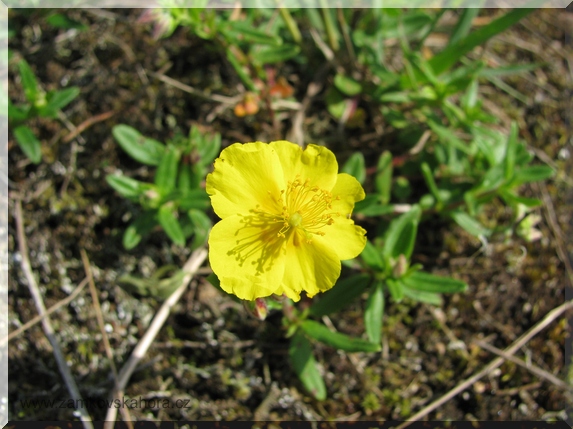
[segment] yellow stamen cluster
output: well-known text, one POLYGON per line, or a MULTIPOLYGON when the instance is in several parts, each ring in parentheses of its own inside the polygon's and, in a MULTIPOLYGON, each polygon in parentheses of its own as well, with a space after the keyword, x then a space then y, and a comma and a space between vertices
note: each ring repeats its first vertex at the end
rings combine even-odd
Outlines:
POLYGON ((326 225, 330 225, 334 223, 333 216, 337 216, 339 213, 328 212, 332 207, 333 198, 330 192, 321 189, 315 186, 310 186, 310 180, 306 179, 303 183, 298 175, 294 181, 289 181, 287 185, 287 189, 281 191, 281 199, 283 203, 283 211, 281 215, 283 223, 282 227, 277 234, 278 237, 285 238, 287 233, 292 229, 299 228, 304 233, 306 243, 311 243, 312 239, 312 234, 322 236, 326 234, 320 229, 326 225))

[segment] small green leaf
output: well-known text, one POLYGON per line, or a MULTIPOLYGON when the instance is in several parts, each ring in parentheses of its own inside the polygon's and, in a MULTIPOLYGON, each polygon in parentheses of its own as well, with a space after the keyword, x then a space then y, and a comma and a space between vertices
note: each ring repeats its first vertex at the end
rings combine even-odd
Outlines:
POLYGON ((21 106, 17 106, 12 103, 10 99, 8 99, 8 117, 10 121, 22 121, 26 120, 31 109, 30 105, 21 106))
POLYGON ((26 61, 23 58, 18 64, 19 71, 24 92, 27 100, 34 105, 38 98, 40 91, 36 78, 30 67, 26 61))
POLYGON ((351 97, 360 94, 362 91, 362 85, 358 82, 352 78, 339 73, 335 76, 334 80, 334 84, 336 88, 344 94, 351 97))
MULTIPOLYGON (((199 163, 203 166, 210 165, 220 152, 221 144, 221 136, 218 132, 210 136, 203 135, 196 139, 195 143, 196 143, 200 159, 199 163)), ((195 135, 197 134, 192 132, 191 135, 195 135)))
POLYGON ((510 27, 529 14, 536 9, 514 9, 497 19, 471 33, 462 39, 446 48, 436 55, 429 61, 436 74, 440 74, 452 67, 460 58, 468 53, 476 47, 485 43, 486 41, 510 27))
POLYGON ((411 289, 402 284, 402 290, 404 295, 416 301, 426 303, 437 306, 441 306, 443 302, 442 298, 439 294, 411 289))
POLYGON ((250 76, 245 70, 242 65, 236 57, 235 53, 231 49, 227 48, 226 52, 226 56, 228 60, 235 70, 241 79, 243 83, 247 86, 248 90, 255 92, 257 91, 256 86, 250 76))
POLYGON ((482 236, 487 237, 491 235, 492 231, 485 227, 474 218, 467 213, 460 210, 456 210, 449 213, 450 216, 456 223, 473 236, 478 237, 482 236))
POLYGON ((37 164, 41 161, 42 157, 41 148, 41 144, 34 134, 31 129, 26 126, 19 126, 13 130, 14 137, 15 137, 20 147, 24 153, 33 163, 37 164))
POLYGON ((143 213, 134 220, 126 229, 123 236, 123 245, 125 249, 129 250, 137 246, 143 237, 149 233, 157 224, 155 216, 155 212, 148 211, 143 213))
POLYGON ((194 189, 184 194, 178 199, 180 208, 184 210, 197 209, 202 210, 206 210, 210 205, 210 201, 208 196, 204 189, 194 189))
POLYGON ((467 155, 472 155, 473 151, 469 144, 464 142, 455 135, 450 128, 445 127, 429 119, 428 124, 432 130, 436 133, 441 142, 445 143, 446 145, 450 145, 459 150, 467 155))
POLYGON ((180 154, 179 150, 174 145, 168 145, 161 159, 161 161, 157 169, 155 177, 155 184, 160 188, 160 192, 164 195, 172 191, 175 187, 177 177, 180 154))
POLYGON ((392 176, 393 172, 392 155, 389 151, 384 151, 381 155, 378 162, 377 166, 377 170, 375 179, 375 183, 376 189, 380 197, 380 202, 383 204, 388 204, 390 200, 392 184, 392 176))
POLYGON ((373 343, 380 344, 382 323, 384 311, 384 297, 383 284, 381 281, 377 281, 375 285, 371 290, 370 295, 366 303, 364 318, 365 329, 369 340, 373 343))
POLYGON ((456 25, 452 31, 450 38, 447 45, 453 45, 457 43, 462 39, 465 38, 471 29, 472 24, 474 18, 478 16, 480 9, 478 8, 467 8, 460 12, 460 17, 456 25))
POLYGON ((319 300, 310 307, 309 314, 319 317, 337 312, 354 301, 358 297, 360 296, 370 283, 370 277, 365 274, 358 274, 336 282, 333 288, 321 295, 319 300))
POLYGON ((403 301, 404 293, 404 289, 402 284, 394 279, 389 278, 387 279, 386 280, 386 284, 391 295, 394 301, 399 302, 403 301))
POLYGON ((292 338, 289 349, 289 355, 293 368, 306 389, 315 399, 320 400, 326 399, 326 388, 312 353, 312 345, 301 331, 297 331, 292 338))
POLYGON ((335 348, 350 352, 375 352, 381 350, 380 345, 362 339, 349 337, 349 336, 336 332, 332 332, 324 325, 312 320, 306 320, 301 323, 301 327, 308 336, 335 348))
POLYGON ((542 181, 552 177, 554 175, 554 171, 551 167, 544 165, 536 165, 523 168, 516 171, 511 183, 512 186, 517 186, 525 183, 542 181))
POLYGON ((159 223, 163 228, 166 233, 172 241, 176 244, 181 246, 185 245, 185 239, 184 234, 178 221, 175 215, 173 206, 170 202, 161 206, 158 212, 158 219, 159 223))
POLYGON ((220 29, 229 38, 238 43, 243 41, 253 43, 278 46, 282 45, 282 40, 279 36, 273 35, 261 30, 255 28, 252 22, 242 21, 230 21, 226 20, 224 27, 220 29))
POLYGON ((463 281, 447 277, 436 276, 432 274, 420 271, 416 271, 409 275, 402 277, 400 280, 404 285, 410 289, 418 291, 434 293, 452 293, 463 292, 467 290, 467 284, 463 281))
POLYGON ((362 184, 363 184, 366 177, 366 173, 364 155, 360 152, 354 152, 346 162, 342 168, 341 172, 349 174, 353 176, 362 184))
POLYGON ((503 188, 499 190, 499 195, 509 204, 521 204, 529 208, 539 207, 542 203, 542 201, 536 198, 529 198, 521 196, 515 194, 509 189, 503 189, 503 188))
POLYGON ((82 31, 87 29, 88 27, 80 22, 71 19, 65 15, 57 13, 47 16, 46 20, 49 24, 57 28, 66 29, 76 29, 82 31))
POLYGON ((266 47, 256 51, 252 58, 258 63, 261 64, 272 64, 280 62, 283 62, 295 57, 299 54, 300 50, 299 46, 290 44, 281 46, 275 47, 266 47))
POLYGON ((118 143, 127 154, 137 161, 144 164, 155 166, 159 164, 165 150, 165 146, 156 140, 144 137, 138 131, 131 127, 126 125, 121 124, 113 127, 112 133, 118 143))
POLYGON ((511 128, 507 143, 504 164, 504 176, 506 180, 510 180, 513 176, 514 172, 515 161, 516 155, 516 150, 518 135, 518 127, 516 122, 511 122, 511 128))
POLYGON ((194 236, 193 241, 191 245, 191 249, 193 250, 199 247, 207 242, 208 235, 212 225, 210 218, 201 210, 192 209, 188 211, 188 215, 193 225, 194 232, 194 236))
POLYGON ((386 259, 391 258, 395 259, 402 254, 408 259, 411 255, 413 250, 419 221, 421 214, 421 210, 418 205, 414 205, 408 212, 403 214, 391 222, 388 228, 383 247, 382 253, 386 259))
POLYGON ((117 175, 110 175, 112 174, 106 176, 106 180, 109 185, 113 188, 122 196, 128 198, 135 198, 140 196, 144 190, 143 185, 149 185, 136 180, 129 177, 117 175))
POLYGON ((66 106, 77 97, 80 93, 80 89, 77 87, 71 87, 58 91, 56 91, 47 95, 47 104, 45 107, 45 109, 56 111, 60 110, 66 106))
POLYGON ((367 239, 365 247, 360 256, 366 264, 366 265, 375 270, 380 271, 384 270, 384 263, 380 254, 380 250, 376 247, 369 241, 367 239))

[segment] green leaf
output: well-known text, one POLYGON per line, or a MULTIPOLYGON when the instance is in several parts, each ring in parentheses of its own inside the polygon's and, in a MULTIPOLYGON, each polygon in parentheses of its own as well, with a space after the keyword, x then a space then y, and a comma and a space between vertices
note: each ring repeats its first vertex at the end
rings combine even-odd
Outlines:
POLYGON ((517 195, 513 193, 510 189, 505 189, 503 188, 499 190, 499 195, 509 204, 521 204, 529 208, 534 208, 540 206, 542 203, 542 201, 536 198, 529 198, 517 195))
POLYGON ((366 264, 366 265, 375 270, 380 271, 384 270, 384 263, 380 254, 380 250, 376 247, 369 241, 367 239, 365 247, 360 256, 366 264))
POLYGON ((370 276, 363 274, 359 274, 337 281, 333 288, 321 295, 319 300, 313 303, 309 310, 309 314, 318 317, 331 314, 339 311, 351 303, 360 296, 370 283, 370 276))
POLYGON ((154 181, 159 188, 162 195, 164 195, 172 191, 175 187, 177 178, 180 153, 176 147, 172 145, 168 145, 161 159, 161 161, 157 169, 154 181))
POLYGON ((510 180, 514 174, 514 170, 516 154, 516 150, 518 135, 518 127, 516 122, 512 122, 511 127, 510 134, 508 138, 504 162, 504 176, 506 180, 510 180))
POLYGON ((483 44, 491 38, 507 29, 535 10, 536 9, 514 9, 506 14, 473 32, 456 43, 450 45, 430 60, 430 64, 436 74, 440 74, 444 72, 454 65, 460 58, 468 53, 476 47, 483 44))
POLYGON ((122 149, 135 160, 143 164, 155 166, 159 164, 165 150, 165 146, 156 140, 144 137, 138 131, 131 127, 126 125, 121 124, 113 127, 112 132, 113 135, 122 149))
POLYGON ((552 177, 554 175, 554 171, 551 167, 544 165, 536 165, 523 168, 516 171, 511 183, 512 186, 517 186, 525 183, 542 181, 552 177))
POLYGON ((155 216, 155 212, 147 211, 142 214, 133 221, 126 229, 123 236, 123 245, 125 249, 129 250, 137 246, 143 237, 149 233, 157 224, 155 216))
POLYGON ((422 174, 429 189, 432 194, 438 202, 443 203, 442 196, 438 187, 434 179, 432 171, 428 164, 424 161, 421 165, 422 174))
POLYGON ((477 17, 480 11, 480 8, 466 8, 460 13, 460 17, 456 25, 452 31, 448 44, 449 45, 453 45, 457 43, 462 39, 465 38, 471 29, 472 23, 475 17, 477 17))
POLYGON ((375 179, 375 183, 376 189, 380 197, 380 202, 383 204, 388 204, 390 200, 392 184, 393 165, 392 164, 392 154, 388 151, 384 151, 381 155, 378 162, 377 166, 377 170, 375 179))
POLYGON ((437 306, 441 306, 443 302, 442 298, 439 294, 411 289, 402 284, 402 290, 404 295, 416 301, 431 304, 437 306))
POLYGON ((222 32, 236 43, 242 41, 267 45, 280 46, 282 43, 282 39, 278 36, 267 33, 256 28, 254 28, 253 23, 245 21, 230 21, 226 20, 224 25, 225 27, 220 29, 222 32))
POLYGON ((257 90, 255 85, 249 74, 245 70, 239 61, 235 56, 231 49, 227 48, 226 53, 226 57, 233 67, 243 82, 247 87, 249 91, 257 92, 257 90))
MULTIPOLYGON (((199 137, 194 139, 197 146, 197 150, 199 154, 200 159, 199 163, 203 166, 210 165, 220 152, 221 146, 221 136, 218 132, 210 136, 206 135, 199 136, 199 137)), ((193 136, 198 135, 192 131, 191 134, 193 136)))
POLYGON ((384 310, 384 297, 383 284, 381 281, 377 281, 375 285, 371 290, 369 298, 366 303, 364 319, 365 328, 369 341, 376 344, 380 344, 381 332, 384 310))
POLYGON ((170 202, 161 206, 158 212, 158 219, 159 223, 163 228, 166 233, 172 241, 176 244, 181 246, 185 245, 185 237, 180 225, 175 215, 173 206, 170 202))
POLYGON ((398 302, 398 303, 402 301, 404 296, 404 289, 402 283, 390 278, 386 279, 386 284, 391 295, 394 301, 398 302))
POLYGON ((362 85, 354 79, 339 73, 335 76, 334 80, 334 84, 336 88, 344 94, 351 97, 360 94, 362 91, 362 85))
POLYGON ((487 237, 491 235, 492 231, 485 227, 474 218, 467 213, 460 210, 456 210, 449 213, 450 216, 456 223, 473 236, 478 237, 482 236, 487 237))
POLYGON ((46 20, 49 24, 57 28, 66 29, 76 29, 82 31, 87 29, 88 27, 80 22, 71 19, 65 15, 57 13, 47 16, 46 20))
POLYGON ((403 276, 400 280, 405 286, 412 290, 434 293, 452 293, 463 292, 467 290, 467 284, 463 281, 447 277, 443 277, 420 271, 416 271, 409 275, 403 276))
POLYGON ((393 205, 385 205, 379 203, 380 196, 375 194, 370 194, 365 197, 365 199, 360 201, 355 204, 354 213, 359 214, 366 216, 376 216, 388 214, 394 212, 394 208, 393 205))
POLYGON ((21 106, 17 106, 12 103, 10 99, 8 99, 8 117, 10 121, 22 121, 26 120, 31 109, 30 105, 21 106))
POLYGON ((295 57, 299 54, 300 50, 299 46, 290 44, 281 46, 275 47, 266 47, 256 51, 252 58, 258 63, 261 64, 272 64, 280 62, 283 62, 295 57))
POLYGON ((450 145, 468 155, 472 155, 473 152, 469 145, 460 139, 453 133, 451 129, 438 124, 429 119, 428 124, 442 142, 448 145, 450 145))
POLYGON ((292 338, 289 349, 289 355, 293 368, 307 391, 317 400, 326 400, 326 388, 312 353, 312 345, 301 331, 297 331, 292 338))
POLYGON ((80 93, 80 89, 77 87, 71 87, 58 91, 56 91, 47 95, 47 104, 45 107, 45 109, 56 111, 60 110, 66 106, 77 97, 80 93))
POLYGON ((308 336, 335 348, 349 352, 375 352, 381 349, 380 345, 362 339, 349 337, 347 335, 332 331, 324 325, 318 322, 311 320, 305 320, 300 325, 303 330, 308 336))
POLYGON ((540 64, 521 64, 517 65, 512 65, 494 68, 485 68, 481 69, 478 73, 478 77, 486 78, 488 79, 498 77, 503 77, 509 75, 513 75, 523 73, 534 70, 538 69, 540 66, 540 64))
POLYGON ((188 215, 193 225, 194 233, 194 237, 191 246, 192 251, 206 243, 208 238, 209 232, 212 226, 210 218, 201 210, 192 209, 188 211, 188 215))
POLYGON ((24 153, 33 163, 37 164, 41 161, 42 157, 41 148, 41 144, 34 134, 31 129, 26 126, 19 126, 13 130, 14 137, 15 137, 20 147, 24 153))
POLYGON ((204 189, 194 189, 184 194, 178 199, 180 208, 184 210, 197 209, 202 210, 206 210, 210 205, 210 201, 208 196, 204 189))
POLYGON ((410 210, 392 221, 388 227, 382 252, 386 260, 390 258, 396 259, 402 253, 408 260, 412 253, 417 232, 417 228, 421 214, 421 210, 418 205, 414 205, 410 210))
POLYGON ((341 172, 349 174, 353 176, 362 184, 366 177, 366 173, 364 155, 360 152, 354 152, 346 162, 342 168, 341 172))
POLYGON ((113 188, 122 196, 128 198, 135 198, 142 194, 144 190, 143 185, 149 186, 149 184, 144 183, 126 176, 114 175, 111 174, 106 176, 106 180, 109 185, 113 188))
POLYGON ((40 93, 40 89, 36 78, 30 67, 26 61, 23 58, 18 64, 19 71, 24 92, 27 100, 34 105, 38 99, 40 93))

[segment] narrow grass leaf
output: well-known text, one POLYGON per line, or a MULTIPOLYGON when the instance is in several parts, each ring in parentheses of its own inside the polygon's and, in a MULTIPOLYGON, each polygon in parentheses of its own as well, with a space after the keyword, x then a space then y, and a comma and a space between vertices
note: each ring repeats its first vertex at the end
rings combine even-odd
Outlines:
POLYGON ((465 212, 460 210, 456 210, 449 213, 450 216, 456 223, 473 236, 478 237, 482 236, 486 237, 490 236, 492 231, 485 227, 474 218, 465 212))
POLYGON ((420 271, 416 271, 409 275, 400 278, 400 281, 408 288, 412 290, 433 293, 452 293, 463 292, 467 290, 467 284, 463 281, 447 277, 443 277, 420 271))
POLYGON ((393 172, 392 155, 389 151, 384 151, 381 155, 378 161, 375 182, 376 189, 380 197, 380 202, 383 204, 388 204, 390 200, 392 185, 392 176, 393 172))
POLYGON ((21 79, 22 86, 24 90, 25 97, 33 106, 36 102, 40 91, 36 77, 30 67, 28 63, 23 59, 18 62, 18 67, 21 79))
POLYGON ((175 188, 175 186, 178 174, 178 167, 180 155, 179 151, 175 146, 169 145, 166 149, 159 165, 157 169, 154 181, 156 185, 160 188, 160 192, 164 195, 168 193, 175 188))

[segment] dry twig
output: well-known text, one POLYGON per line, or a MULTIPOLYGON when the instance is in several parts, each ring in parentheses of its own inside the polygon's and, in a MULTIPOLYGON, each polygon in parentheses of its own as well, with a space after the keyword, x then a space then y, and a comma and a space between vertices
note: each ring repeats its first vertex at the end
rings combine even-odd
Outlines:
POLYGON ((483 348, 502 357, 503 359, 508 360, 526 369, 537 376, 550 382, 559 388, 573 392, 573 386, 571 386, 556 377, 552 374, 535 365, 525 363, 520 359, 505 352, 499 349, 494 346, 479 340, 474 341, 474 343, 483 348))
POLYGON ((85 429, 93 429, 92 421, 85 407, 83 406, 84 402, 66 361, 55 334, 54 330, 48 317, 45 317, 46 309, 38 286, 34 277, 29 259, 26 239, 24 230, 21 201, 16 199, 15 204, 15 216, 19 248, 22 260, 22 268, 29 286, 30 292, 34 300, 38 312, 42 317, 42 323, 44 332, 51 344, 53 349, 53 353, 59 369, 74 403, 78 405, 77 409, 80 415, 81 420, 85 429))
MULTIPOLYGON (((104 344, 105 351, 111 367, 114 379, 116 389, 121 396, 123 394, 122 390, 118 388, 118 375, 113 356, 113 354, 107 334, 100 304, 89 261, 87 254, 84 249, 81 249, 81 255, 87 279, 89 280, 90 290, 98 324, 104 344)), ((133 429, 128 408, 121 408, 122 415, 129 429, 133 429)))
POLYGON ((50 314, 56 311, 60 308, 66 305, 74 299, 84 288, 88 284, 88 280, 86 277, 71 294, 67 297, 55 304, 51 307, 42 315, 38 315, 33 318, 29 321, 24 324, 20 327, 13 331, 7 336, 1 339, 0 340, 0 346, 11 340, 39 322, 41 321, 50 314))
MULTIPOLYGON (((414 415, 407 421, 399 425, 394 429, 404 429, 412 423, 419 420, 454 397, 468 388, 480 379, 495 369, 502 365, 505 360, 503 357, 498 357, 491 361, 487 366, 477 373, 463 381, 444 395, 431 403, 414 415)), ((530 340, 538 333, 550 324, 562 314, 573 307, 573 300, 571 300, 550 311, 544 318, 516 340, 514 343, 503 351, 506 355, 512 355, 530 340)))
MULTIPOLYGON (((182 281, 181 285, 167 298, 155 316, 147 331, 138 343, 128 360, 119 372, 118 379, 118 385, 114 391, 114 399, 118 399, 118 393, 124 390, 128 382, 138 363, 142 360, 153 341, 169 315, 172 307, 177 303, 195 274, 208 255, 206 248, 199 248, 193 252, 183 268, 183 270, 186 274, 182 281)), ((110 407, 106 416, 106 422, 105 429, 112 429, 117 415, 117 408, 110 407)))

